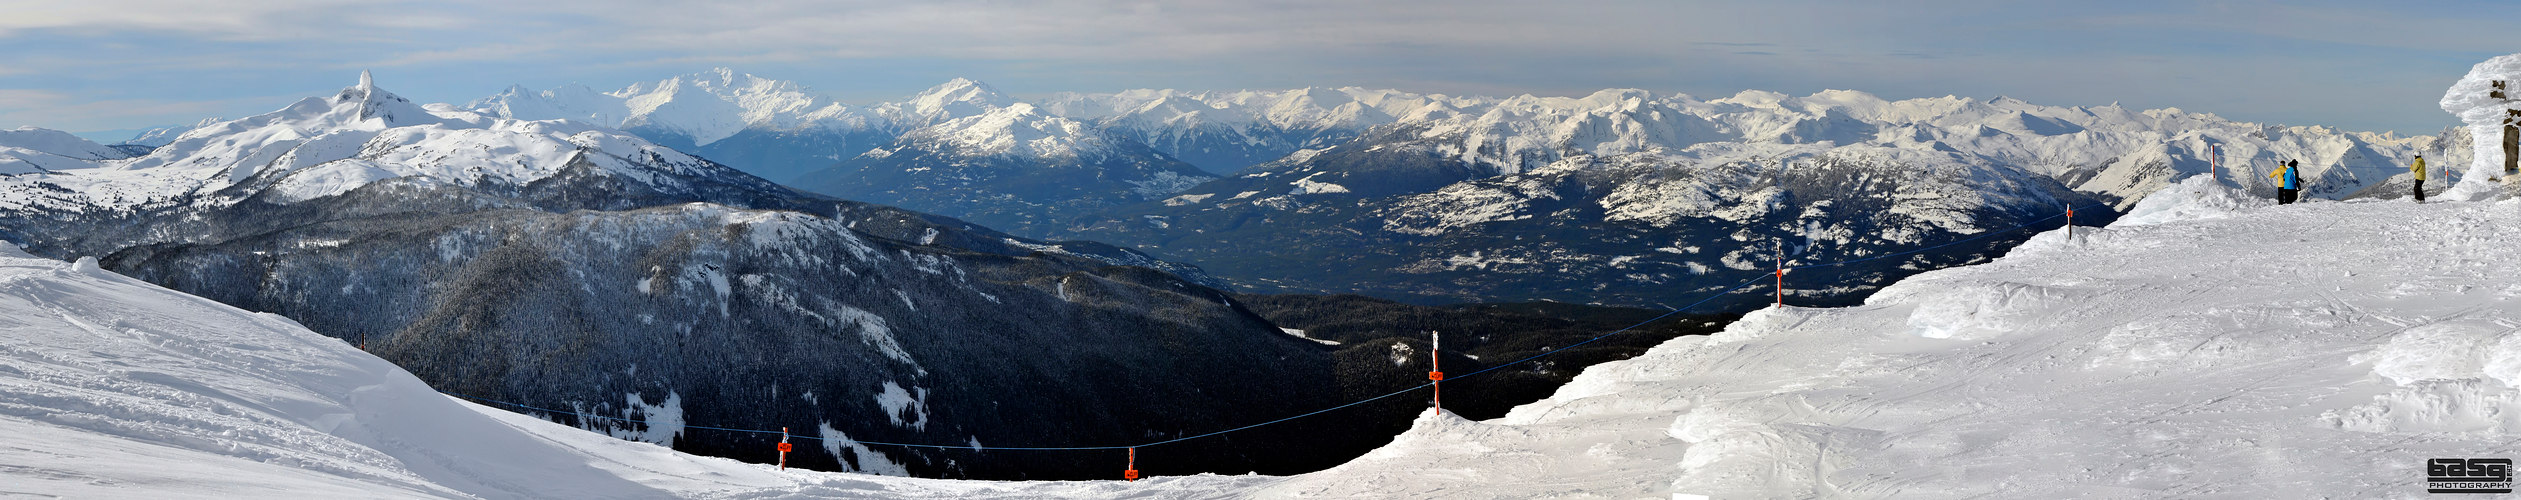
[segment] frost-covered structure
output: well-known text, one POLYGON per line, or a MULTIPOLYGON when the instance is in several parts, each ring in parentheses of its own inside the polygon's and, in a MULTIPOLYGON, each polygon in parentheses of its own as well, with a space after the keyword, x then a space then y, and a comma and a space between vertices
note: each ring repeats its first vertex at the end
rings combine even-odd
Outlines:
POLYGON ((2449 194, 2457 199, 2470 199, 2495 196, 2494 180, 2515 174, 2517 164, 2521 164, 2521 133, 2521 53, 2494 57, 2475 65, 2468 74, 2449 88, 2439 103, 2442 109, 2460 118, 2467 126, 2473 141, 2473 159, 2465 177, 2449 194))

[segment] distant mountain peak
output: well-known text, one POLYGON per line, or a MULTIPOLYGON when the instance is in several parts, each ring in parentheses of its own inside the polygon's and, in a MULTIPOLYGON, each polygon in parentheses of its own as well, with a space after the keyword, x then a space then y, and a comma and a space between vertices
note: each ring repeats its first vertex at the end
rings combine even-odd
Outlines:
POLYGON ((342 125, 373 120, 380 120, 363 128, 388 128, 440 122, 439 118, 413 102, 376 86, 372 73, 362 70, 358 84, 338 92, 329 103, 318 104, 304 101, 285 109, 280 113, 323 123, 315 126, 322 129, 324 125, 342 125))
POLYGON ((905 104, 907 114, 921 125, 982 114, 992 110, 1017 105, 1018 101, 1002 94, 986 83, 966 78, 955 78, 912 96, 905 104))

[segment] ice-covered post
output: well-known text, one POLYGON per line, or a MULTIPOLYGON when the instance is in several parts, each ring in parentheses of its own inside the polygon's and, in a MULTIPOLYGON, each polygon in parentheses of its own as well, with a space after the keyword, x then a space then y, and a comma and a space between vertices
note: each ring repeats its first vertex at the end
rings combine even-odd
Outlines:
POLYGON ((1135 457, 1135 448, 1131 446, 1128 450, 1128 456, 1127 467, 1124 473, 1124 480, 1133 482, 1140 477, 1140 472, 1134 467, 1135 457))
POLYGON ((1428 375, 1433 387, 1432 407, 1441 411, 1441 382, 1445 376, 1440 369, 1440 331, 1431 331, 1431 370, 1428 375))
POLYGON ((782 427, 782 438, 776 448, 779 453, 778 466, 780 470, 785 471, 785 457, 794 448, 790 442, 789 431, 787 427, 782 427))
POLYGON ((2456 116, 2469 127, 2472 138, 2472 160, 2464 178, 2443 193, 2443 198, 2457 200, 2480 200, 2493 198, 2498 187, 2496 181, 2521 189, 2521 157, 2521 98, 2521 89, 2514 89, 2516 81, 2521 81, 2521 54, 2511 54, 2492 58, 2474 65, 2470 72, 2448 89, 2439 104, 2443 110, 2456 116))

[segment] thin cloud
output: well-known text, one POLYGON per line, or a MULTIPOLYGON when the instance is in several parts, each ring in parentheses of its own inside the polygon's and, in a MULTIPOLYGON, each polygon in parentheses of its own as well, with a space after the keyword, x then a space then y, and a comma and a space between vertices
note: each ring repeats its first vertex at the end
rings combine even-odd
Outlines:
POLYGON ((722 64, 772 77, 804 80, 839 95, 895 97, 952 76, 982 77, 1012 92, 1107 91, 1138 87, 1210 89, 1361 85, 1447 93, 1583 95, 1593 88, 1634 87, 1720 96, 1752 87, 1794 93, 1829 88, 1863 90, 1888 97, 2013 95, 2043 103, 2077 105, 2110 103, 2216 111, 2236 118, 2430 133, 2444 117, 2424 104, 2421 86, 2359 76, 2378 72, 2408 79, 2453 78, 2475 60, 2521 47, 2521 34, 2496 27, 2521 9, 2488 2, 2406 5, 2256 1, 2044 3, 1974 0, 1904 2, 1587 0, 1570 2, 1410 1, 1141 2, 1056 0, 1042 2, 803 0, 698 3, 675 0, 366 2, 345 0, 281 0, 234 5, 163 1, 31 2, 0 0, 0 45, 22 50, 0 51, 0 87, 37 89, 102 88, 111 92, 76 94, 99 100, 178 94, 208 100, 280 88, 330 88, 347 68, 400 68, 397 91, 416 99, 465 101, 513 83, 577 81, 604 88, 722 64), (2393 104, 2356 112, 2263 100, 2264 95, 2297 95, 2393 104), (2229 75, 2235 67, 2284 74, 2291 89, 2270 92, 2267 74, 2229 75))

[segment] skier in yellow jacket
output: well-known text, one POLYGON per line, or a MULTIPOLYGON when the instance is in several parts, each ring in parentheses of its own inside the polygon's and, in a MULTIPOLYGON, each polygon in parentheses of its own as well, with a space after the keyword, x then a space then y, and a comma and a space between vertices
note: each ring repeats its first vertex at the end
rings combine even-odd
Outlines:
POLYGON ((2425 162, 2421 155, 2416 155, 2411 167, 2414 177, 2414 189, 2413 194, 2415 202, 2421 203, 2425 200, 2424 187, 2424 183, 2427 178, 2427 171, 2425 166, 2425 162))
POLYGON ((2267 177, 2276 178, 2282 175, 2282 181, 2278 190, 2278 204, 2290 204, 2298 199, 2301 185, 2301 180, 2298 170, 2298 160, 2290 160, 2284 163, 2280 163, 2275 171, 2270 173, 2267 177))

